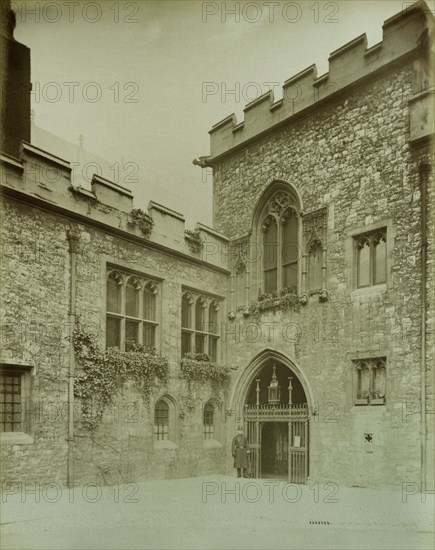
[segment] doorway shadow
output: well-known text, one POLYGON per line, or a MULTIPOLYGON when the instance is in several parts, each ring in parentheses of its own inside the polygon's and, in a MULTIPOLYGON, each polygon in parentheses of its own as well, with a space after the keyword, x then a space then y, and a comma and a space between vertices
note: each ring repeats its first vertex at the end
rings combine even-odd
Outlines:
POLYGON ((287 480, 288 476, 288 424, 283 422, 268 422, 263 424, 261 436, 261 477, 272 479, 283 479, 287 480))

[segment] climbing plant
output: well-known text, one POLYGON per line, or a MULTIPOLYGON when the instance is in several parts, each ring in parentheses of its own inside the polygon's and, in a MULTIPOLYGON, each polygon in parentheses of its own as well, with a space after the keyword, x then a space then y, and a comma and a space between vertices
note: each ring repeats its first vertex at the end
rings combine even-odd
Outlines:
POLYGON ((203 241, 201 237, 200 231, 197 229, 195 230, 185 230, 185 239, 191 251, 191 252, 196 253, 200 252, 203 247, 203 241))
POLYGON ((82 422, 84 427, 89 430, 94 430, 100 422, 105 409, 112 401, 114 397, 127 380, 134 380, 142 394, 148 399, 152 388, 160 382, 162 384, 166 383, 168 376, 168 361, 153 349, 144 347, 134 342, 126 342, 126 352, 113 347, 103 350, 99 348, 96 337, 85 328, 81 322, 77 320, 73 335, 73 341, 75 356, 81 370, 75 381, 75 394, 83 400, 82 411, 82 422), (91 401, 93 406, 88 405, 91 401))
POLYGON ((194 353, 190 352, 185 354, 181 361, 181 369, 182 377, 187 380, 188 388, 187 402, 191 401, 191 383, 194 381, 202 383, 211 383, 213 397, 219 400, 221 397, 230 376, 230 370, 227 366, 222 366, 210 361, 208 355, 203 353, 194 353))
POLYGON ((131 225, 137 225, 144 235, 147 237, 151 234, 152 229, 154 225, 154 220, 145 212, 141 208, 136 208, 131 211, 131 225))
POLYGON ((252 303, 249 309, 249 313, 254 316, 259 317, 263 311, 272 310, 275 312, 276 310, 299 309, 300 301, 295 287, 286 287, 279 294, 266 293, 259 290, 258 295, 258 299, 256 302, 252 303))

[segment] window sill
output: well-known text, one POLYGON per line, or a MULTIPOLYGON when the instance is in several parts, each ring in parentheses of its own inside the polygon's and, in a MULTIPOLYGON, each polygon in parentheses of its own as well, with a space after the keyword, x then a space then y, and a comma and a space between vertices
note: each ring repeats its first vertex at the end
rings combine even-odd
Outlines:
POLYGON ((203 440, 203 447, 206 448, 222 448, 222 444, 217 440, 215 439, 206 439, 208 440, 203 440))
POLYGON ((12 445, 29 444, 33 444, 34 440, 33 436, 27 434, 22 432, 5 432, 0 434, 0 445, 12 445))
POLYGON ((154 448, 155 450, 168 449, 178 449, 178 445, 168 440, 163 440, 159 441, 154 441, 154 448))
POLYGON ((352 297, 357 297, 362 295, 375 294, 383 293, 387 291, 387 287, 386 283, 381 283, 383 284, 379 284, 361 288, 357 288, 353 289, 351 293, 352 297))

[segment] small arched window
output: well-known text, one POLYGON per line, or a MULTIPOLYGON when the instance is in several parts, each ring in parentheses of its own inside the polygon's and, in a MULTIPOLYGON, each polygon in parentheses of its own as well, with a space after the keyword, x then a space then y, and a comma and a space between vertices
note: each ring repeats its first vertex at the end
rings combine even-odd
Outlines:
POLYGON ((357 288, 366 287, 386 282, 386 263, 387 255, 386 228, 355 237, 356 269, 356 274, 357 288))
POLYGON ((169 405, 164 399, 160 399, 155 405, 154 418, 154 434, 155 440, 160 441, 165 440, 169 440, 169 405))
POLYGON ((214 420, 215 408, 211 402, 207 402, 204 407, 203 414, 203 431, 204 439, 214 439, 214 420))

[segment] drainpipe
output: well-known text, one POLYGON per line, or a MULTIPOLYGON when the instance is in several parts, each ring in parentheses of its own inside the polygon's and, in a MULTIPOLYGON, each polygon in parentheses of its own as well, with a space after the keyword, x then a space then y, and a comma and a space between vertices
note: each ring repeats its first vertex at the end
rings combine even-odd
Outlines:
POLYGON ((71 229, 67 231, 67 236, 69 244, 70 264, 70 287, 69 310, 69 362, 68 385, 68 435, 67 439, 68 445, 67 478, 67 483, 69 487, 73 486, 74 476, 74 389, 75 367, 75 360, 73 340, 73 335, 75 323, 76 285, 76 268, 79 237, 79 231, 71 229))
POLYGON ((419 166, 421 209, 421 267, 422 271, 421 280, 421 363, 420 374, 421 384, 420 389, 421 411, 421 469, 420 488, 421 492, 425 492, 426 474, 426 434, 427 430, 426 423, 426 306, 426 301, 427 297, 426 288, 427 276, 426 278, 427 250, 428 245, 427 238, 427 180, 430 169, 430 165, 422 162, 419 166))

